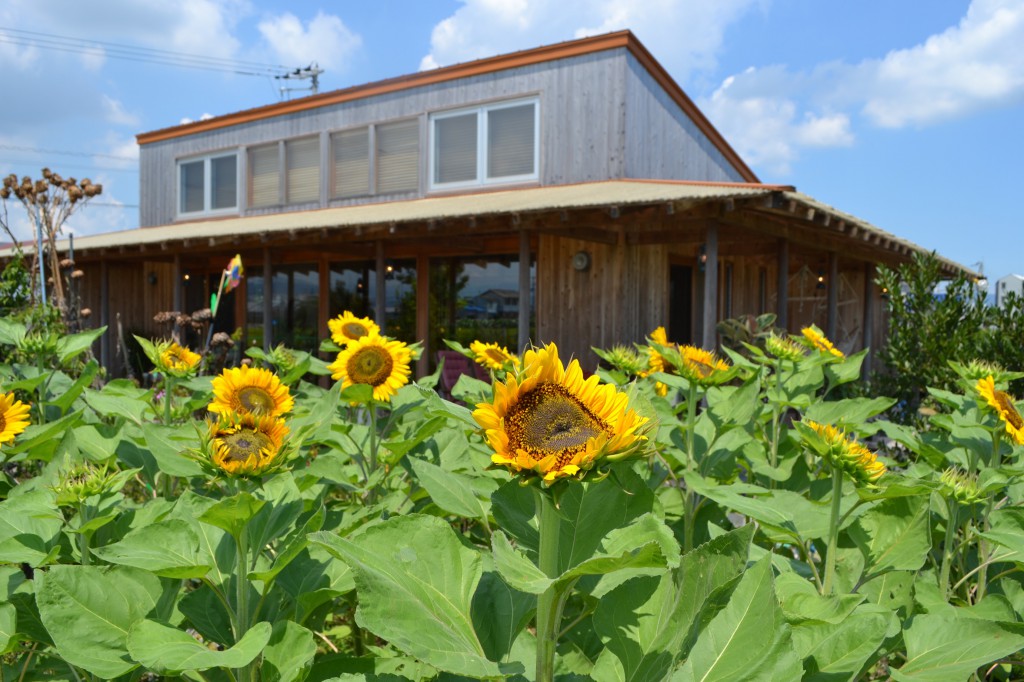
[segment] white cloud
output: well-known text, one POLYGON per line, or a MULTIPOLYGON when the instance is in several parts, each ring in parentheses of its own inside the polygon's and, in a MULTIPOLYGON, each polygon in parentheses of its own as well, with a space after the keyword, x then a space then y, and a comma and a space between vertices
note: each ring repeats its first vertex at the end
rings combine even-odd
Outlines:
POLYGON ((761 5, 759 0, 717 0, 713 2, 687 2, 683 0, 651 0, 641 3, 624 0, 464 0, 464 5, 434 27, 431 37, 431 51, 420 60, 422 69, 455 63, 585 36, 630 28, 638 37, 678 79, 685 79, 690 72, 712 68, 726 28, 753 7, 761 5))
POLYGON ((863 106, 863 113, 874 123, 883 127, 897 128, 909 125, 924 125, 961 116, 991 106, 997 106, 1024 96, 1024 39, 1024 3, 1019 0, 974 0, 958 25, 929 38, 922 44, 888 53, 883 59, 865 62, 857 67, 871 86, 863 106))
POLYGON ((120 101, 105 94, 101 96, 101 100, 106 113, 105 117, 107 122, 114 125, 128 125, 135 126, 139 124, 139 118, 135 115, 128 112, 120 101))
POLYGON ((105 138, 104 151, 92 159, 98 168, 133 169, 138 169, 139 147, 134 136, 125 137, 116 135, 109 132, 105 138))
POLYGON ((269 18, 259 23, 258 29, 275 54, 275 60, 290 66, 302 67, 316 61, 322 68, 343 69, 346 61, 361 46, 362 40, 360 36, 349 29, 339 17, 318 12, 316 16, 305 25, 295 15, 288 13, 269 18))

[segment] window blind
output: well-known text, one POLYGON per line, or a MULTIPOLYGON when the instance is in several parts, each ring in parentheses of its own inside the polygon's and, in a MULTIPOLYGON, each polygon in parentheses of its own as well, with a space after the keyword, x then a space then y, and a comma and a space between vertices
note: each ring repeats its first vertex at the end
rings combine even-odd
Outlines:
POLYGON ((229 209, 237 207, 237 159, 235 155, 212 158, 210 162, 211 170, 211 197, 210 206, 211 210, 229 209))
POLYGON ((279 190, 279 169, 278 146, 275 144, 251 149, 249 153, 249 170, 250 178, 249 205, 255 207, 272 206, 280 203, 279 190))
POLYGON ((487 178, 532 175, 536 173, 534 161, 535 139, 535 112, 533 102, 522 105, 492 109, 487 112, 487 153, 487 178))
POLYGON ((419 134, 419 124, 417 119, 376 126, 376 148, 377 194, 383 194, 418 191, 418 180, 419 152, 418 146, 419 134))
POLYGON ((477 139, 478 115, 475 111, 467 114, 434 119, 434 184, 477 181, 477 139))
POLYGON ((370 194, 369 159, 369 127, 351 130, 342 131, 332 135, 333 161, 333 177, 332 198, 343 198, 370 194))
POLYGON ((180 189, 179 193, 180 201, 179 213, 200 212, 204 210, 204 187, 205 183, 204 160, 199 160, 180 164, 180 189))
POLYGON ((320 197, 320 170, 319 137, 310 137, 297 140, 290 140, 285 143, 286 162, 287 166, 286 189, 287 202, 291 204, 298 203, 318 202, 320 197))

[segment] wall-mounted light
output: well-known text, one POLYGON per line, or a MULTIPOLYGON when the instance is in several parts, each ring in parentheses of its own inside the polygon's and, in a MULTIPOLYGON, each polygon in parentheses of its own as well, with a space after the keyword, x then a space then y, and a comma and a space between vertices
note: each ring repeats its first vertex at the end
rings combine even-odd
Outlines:
POLYGON ((188 282, 190 279, 190 275, 189 273, 185 273, 183 276, 183 281, 188 282))
POLYGON ((881 289, 880 296, 882 300, 884 300, 888 301, 890 297, 888 288, 886 287, 882 287, 881 289))
POLYGON ((708 257, 705 244, 701 244, 699 247, 697 260, 699 269, 700 272, 704 272, 707 262, 708 257))
POLYGON ((591 262, 591 255, 585 250, 580 250, 575 253, 572 258, 572 267, 576 270, 582 272, 589 269, 591 262))
POLYGON ((155 272, 149 272, 147 276, 147 280, 150 285, 156 285, 158 280, 155 272))
POLYGON ((816 289, 821 290, 826 289, 825 273, 823 269, 818 269, 816 289))

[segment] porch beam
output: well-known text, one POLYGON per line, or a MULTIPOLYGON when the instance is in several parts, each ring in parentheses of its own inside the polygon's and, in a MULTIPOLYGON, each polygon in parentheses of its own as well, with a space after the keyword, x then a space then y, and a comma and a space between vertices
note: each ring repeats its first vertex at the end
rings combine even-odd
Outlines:
POLYGON ((383 240, 377 240, 375 244, 375 304, 374 315, 375 321, 383 334, 386 330, 386 265, 384 244, 383 240))
POLYGON ((264 247, 262 252, 263 268, 263 347, 264 351, 269 352, 272 347, 273 342, 272 333, 272 323, 273 309, 272 305, 273 289, 272 283, 273 279, 272 274, 271 249, 264 247))
POLYGON ((826 335, 832 342, 837 342, 838 326, 838 298, 840 283, 839 279, 838 254, 831 250, 828 254, 827 310, 826 335))
POLYGON ((869 262, 864 265, 863 321, 862 328, 863 332, 862 343, 863 348, 868 349, 861 367, 862 377, 866 380, 870 377, 872 370, 873 349, 871 347, 874 335, 875 284, 873 280, 875 273, 876 267, 873 263, 869 262))

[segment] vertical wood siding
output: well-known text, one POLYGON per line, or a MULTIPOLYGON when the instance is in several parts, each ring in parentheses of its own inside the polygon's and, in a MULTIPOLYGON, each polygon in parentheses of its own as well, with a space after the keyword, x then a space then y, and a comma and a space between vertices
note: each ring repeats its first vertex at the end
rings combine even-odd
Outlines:
POLYGON ((642 246, 610 245, 543 235, 540 239, 537 272, 537 324, 539 341, 558 343, 562 358, 577 357, 585 369, 594 370, 598 360, 591 348, 641 342, 656 327, 665 323, 668 295, 668 254, 665 246, 642 246), (573 255, 581 249, 590 253, 591 264, 588 270, 581 272, 574 269, 571 263, 573 255))
POLYGON ((671 99, 635 57, 629 54, 626 58, 625 81, 625 118, 623 139, 625 177, 712 181, 745 181, 712 143, 671 99))

